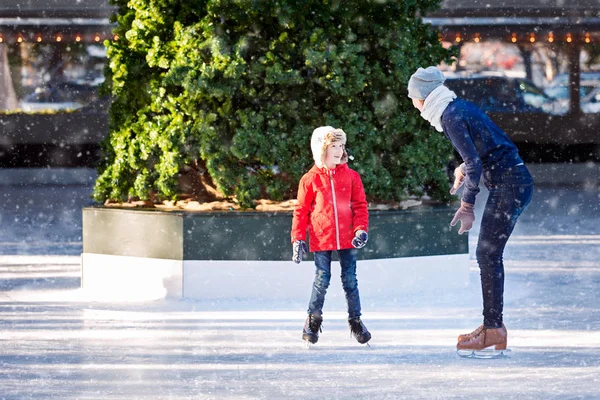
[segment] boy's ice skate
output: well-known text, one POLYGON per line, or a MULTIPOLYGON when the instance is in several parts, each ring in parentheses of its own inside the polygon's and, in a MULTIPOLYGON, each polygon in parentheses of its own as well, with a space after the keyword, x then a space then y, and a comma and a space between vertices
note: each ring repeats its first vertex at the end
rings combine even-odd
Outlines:
POLYGON ((371 335, 364 324, 358 316, 357 318, 353 318, 348 320, 349 327, 352 335, 360 344, 366 344, 371 339, 371 335))
POLYGON ((507 342, 507 331, 504 325, 500 328, 486 328, 482 325, 474 331, 468 334, 460 335, 457 345, 457 354, 462 357, 469 358, 501 358, 508 357, 507 342))
POLYGON ((314 315, 310 313, 307 317, 303 330, 303 334, 302 337, 305 342, 305 344, 308 348, 311 344, 317 343, 319 336, 319 332, 321 332, 321 325, 323 320, 321 316, 314 315))

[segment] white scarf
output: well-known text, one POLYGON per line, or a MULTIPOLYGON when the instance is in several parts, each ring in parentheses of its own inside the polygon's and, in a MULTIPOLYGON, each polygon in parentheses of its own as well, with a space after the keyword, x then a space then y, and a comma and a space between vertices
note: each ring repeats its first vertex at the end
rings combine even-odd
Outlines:
POLYGON ((437 131, 442 132, 441 117, 450 102, 457 97, 455 93, 443 85, 440 85, 429 94, 425 100, 423 110, 420 115, 431 124, 437 131))

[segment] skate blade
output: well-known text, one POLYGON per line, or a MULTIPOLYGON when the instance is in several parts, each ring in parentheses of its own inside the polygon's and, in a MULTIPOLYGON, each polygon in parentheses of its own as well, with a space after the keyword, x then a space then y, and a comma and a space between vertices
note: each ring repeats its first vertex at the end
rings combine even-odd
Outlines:
POLYGON ((509 349, 502 350, 486 349, 481 350, 457 350, 457 355, 463 358, 480 359, 497 359, 510 358, 510 354, 511 350, 509 349))
POLYGON ((311 349, 315 344, 310 342, 306 340, 304 340, 304 344, 303 345, 305 349, 311 349))

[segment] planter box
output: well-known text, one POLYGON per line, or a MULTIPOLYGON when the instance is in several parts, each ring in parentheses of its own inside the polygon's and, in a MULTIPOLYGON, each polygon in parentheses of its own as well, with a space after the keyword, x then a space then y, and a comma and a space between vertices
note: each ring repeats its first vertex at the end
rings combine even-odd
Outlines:
MULTIPOLYGON (((298 266, 291 261, 292 248, 290 243, 291 213, 247 212, 214 212, 198 213, 92 207, 83 209, 82 287, 114 298, 127 297, 153 298, 166 297, 197 299, 238 298, 286 299, 308 299, 314 274, 312 256, 298 266)), ((370 237, 368 245, 358 252, 358 277, 362 297, 392 296, 397 293, 467 287, 469 277, 468 236, 450 232, 449 222, 456 210, 448 207, 423 207, 398 211, 370 211, 370 237)), ((339 279, 333 279, 329 292, 341 290, 339 279)), ((331 276, 339 276, 339 262, 333 262, 331 276)))

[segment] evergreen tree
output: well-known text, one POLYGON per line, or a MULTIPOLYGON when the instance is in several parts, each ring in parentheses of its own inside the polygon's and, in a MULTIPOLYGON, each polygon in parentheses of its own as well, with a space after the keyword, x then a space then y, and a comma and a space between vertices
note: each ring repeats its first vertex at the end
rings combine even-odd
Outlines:
POLYGON ((111 0, 118 8, 116 34, 119 40, 107 43, 109 59, 107 87, 113 98, 110 114, 110 135, 104 143, 105 157, 100 167, 94 195, 97 200, 123 200, 128 197, 174 199, 181 193, 181 174, 191 170, 246 207, 259 198, 278 200, 294 198, 299 178, 313 163, 310 148, 311 130, 324 124, 342 128, 347 133, 351 167, 360 172, 370 200, 400 200, 411 194, 447 199, 448 180, 445 168, 453 154, 446 140, 421 119, 406 95, 408 78, 420 66, 436 65, 451 58, 452 52, 443 48, 435 31, 418 17, 440 6, 436 0, 111 0))

